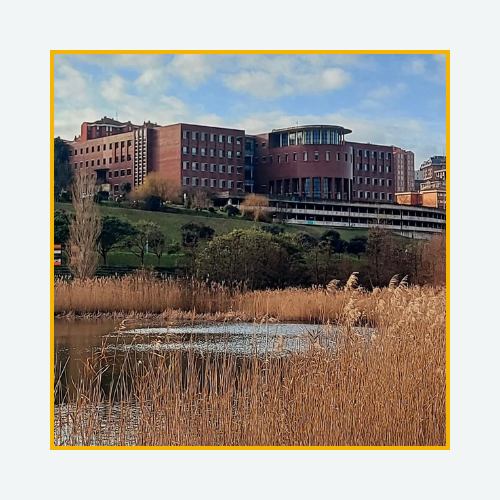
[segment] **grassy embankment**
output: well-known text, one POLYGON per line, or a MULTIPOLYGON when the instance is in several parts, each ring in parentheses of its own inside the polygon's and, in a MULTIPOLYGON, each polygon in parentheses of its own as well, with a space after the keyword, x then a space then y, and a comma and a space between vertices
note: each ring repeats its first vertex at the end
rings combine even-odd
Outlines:
MULTIPOLYGON (((56 396, 66 402, 55 409, 55 443, 60 445, 207 446, 445 446, 446 440, 446 290, 427 287, 377 289, 373 292, 345 289, 328 293, 317 289, 242 293, 230 298, 222 289, 201 291, 202 297, 189 291, 183 297, 181 288, 171 295, 148 284, 137 283, 137 290, 127 286, 128 300, 136 300, 145 291, 144 303, 183 308, 196 307, 198 311, 225 310, 229 319, 240 312, 267 320, 272 316, 282 319, 320 317, 326 324, 331 317, 338 327, 330 329, 336 346, 334 351, 326 348, 322 337, 312 339, 309 350, 299 353, 276 352, 264 357, 255 355, 242 359, 232 354, 204 355, 201 361, 191 350, 183 357, 180 351, 168 349, 168 340, 156 340, 151 350, 128 355, 115 373, 113 351, 106 348, 86 361, 87 376, 72 381, 73 391, 65 393, 64 383, 56 383, 56 396), (113 393, 105 396, 101 387, 101 376, 106 371, 114 374, 113 393), (361 335, 354 327, 364 317, 378 330, 370 336, 361 335)), ((109 304, 113 299, 102 284, 96 282, 94 292, 109 304)), ((56 302, 63 299, 62 290, 56 288, 56 302)))
MULTIPOLYGON (((207 211, 197 212, 182 210, 177 214, 153 212, 102 205, 101 210, 101 215, 120 217, 126 217, 132 222, 143 220, 150 221, 158 224, 169 242, 173 240, 180 242, 181 238, 181 227, 190 222, 204 223, 214 228, 218 236, 236 229, 248 229, 260 227, 267 224, 245 220, 241 217, 229 218, 225 214, 217 212, 213 214, 207 211)), ((108 265, 140 265, 140 259, 129 252, 115 250, 110 252, 108 256, 108 265)), ((289 225, 284 226, 286 231, 295 233, 304 231, 318 239, 330 227, 322 227, 310 225, 289 225)), ((351 229, 333 228, 340 233, 341 238, 348 241, 356 236, 366 235, 366 230, 360 229, 351 229)), ((161 257, 160 266, 175 266, 179 256, 165 255, 161 257)), ((55 210, 64 210, 72 214, 73 206, 69 203, 57 203, 53 204, 55 210)), ((147 254, 145 265, 158 265, 158 259, 153 254, 147 254)))

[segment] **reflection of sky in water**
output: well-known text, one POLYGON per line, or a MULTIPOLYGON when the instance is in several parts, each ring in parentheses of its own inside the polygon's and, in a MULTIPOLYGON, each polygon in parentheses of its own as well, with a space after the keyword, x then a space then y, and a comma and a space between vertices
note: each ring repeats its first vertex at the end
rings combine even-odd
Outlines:
POLYGON ((124 340, 115 344, 108 344, 108 349, 123 351, 134 350, 140 352, 156 350, 192 350, 202 352, 248 354, 256 353, 296 351, 306 349, 312 344, 320 345, 329 348, 333 347, 332 337, 334 330, 321 325, 287 324, 269 324, 238 323, 234 324, 196 325, 164 328, 156 327, 135 329, 122 332, 118 335, 109 336, 124 340), (131 342, 127 342, 127 337, 132 337, 131 342))

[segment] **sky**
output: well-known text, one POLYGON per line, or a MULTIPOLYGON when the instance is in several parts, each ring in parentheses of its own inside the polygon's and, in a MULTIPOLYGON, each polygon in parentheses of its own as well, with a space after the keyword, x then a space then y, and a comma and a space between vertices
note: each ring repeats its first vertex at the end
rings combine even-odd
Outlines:
POLYGON ((352 131, 347 140, 397 146, 414 152, 416 169, 429 156, 446 154, 446 56, 439 54, 378 55, 370 54, 300 54, 292 55, 258 54, 86 54, 78 55, 56 54, 54 58, 54 134, 70 141, 79 134, 82 121, 95 121, 105 116, 138 124, 149 121, 164 125, 182 122, 244 129, 250 135, 296 125, 328 124, 344 126, 352 131))

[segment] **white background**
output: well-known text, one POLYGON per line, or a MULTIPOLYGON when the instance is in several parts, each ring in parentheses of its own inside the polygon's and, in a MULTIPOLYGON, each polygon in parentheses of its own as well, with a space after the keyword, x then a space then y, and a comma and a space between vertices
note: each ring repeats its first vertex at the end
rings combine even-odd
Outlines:
POLYGON ((303 498, 326 497, 357 498, 491 498, 499 494, 496 486, 498 430, 496 358, 498 354, 498 226, 496 216, 498 174, 490 169, 497 168, 498 96, 497 58, 492 48, 498 41, 497 16, 480 1, 447 8, 440 2, 336 2, 276 3, 255 1, 247 3, 190 0, 184 3, 154 2, 58 2, 4 6, 2 36, 2 198, 2 332, 4 337, 2 367, 2 489, 4 498, 70 497, 91 499, 95 497, 136 498, 154 496, 180 498, 303 498), (449 158, 451 253, 451 451, 260 451, 50 451, 49 336, 49 265, 52 255, 50 236, 50 132, 49 71, 49 49, 160 49, 167 50, 226 49, 334 49, 451 49, 451 154, 449 158))

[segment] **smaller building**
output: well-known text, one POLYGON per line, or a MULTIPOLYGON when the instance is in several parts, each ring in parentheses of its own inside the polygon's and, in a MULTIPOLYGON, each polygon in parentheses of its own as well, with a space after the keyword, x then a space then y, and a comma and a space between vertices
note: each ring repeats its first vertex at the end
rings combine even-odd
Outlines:
POLYGON ((420 170, 422 173, 423 181, 420 186, 420 191, 435 190, 446 190, 446 156, 434 156, 422 163, 420 170))
POLYGON ((446 190, 440 189, 430 189, 423 191, 416 191, 400 192, 395 194, 397 204, 406 205, 419 206, 446 209, 446 190))

